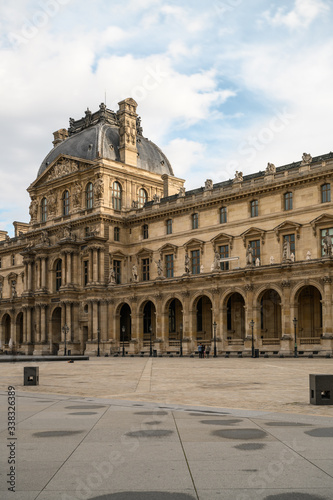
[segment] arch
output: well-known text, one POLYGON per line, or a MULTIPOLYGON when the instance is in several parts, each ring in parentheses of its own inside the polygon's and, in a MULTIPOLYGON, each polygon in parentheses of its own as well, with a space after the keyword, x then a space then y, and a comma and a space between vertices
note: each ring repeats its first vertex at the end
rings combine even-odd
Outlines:
POLYGON ((111 199, 112 201, 112 208, 115 210, 121 210, 122 206, 122 189, 121 185, 118 181, 114 181, 112 185, 111 199))
POLYGON ((260 305, 260 322, 261 338, 267 342, 269 338, 270 339, 280 339, 282 332, 281 309, 281 298, 279 293, 273 288, 270 288, 266 290, 259 296, 258 301, 260 305))
POLYGON ((2 318, 2 319, 3 341, 5 346, 8 346, 10 341, 11 335, 11 324, 12 320, 10 315, 7 313, 5 313, 2 318))
POLYGON ((63 216, 65 216, 69 215, 70 206, 69 201, 69 192, 70 191, 66 190, 63 192, 62 199, 62 210, 63 216))
POLYGON ((19 312, 17 315, 16 320, 16 333, 15 331, 16 339, 16 344, 18 345, 22 345, 23 343, 23 312, 19 312))
POLYGON ((211 299, 206 295, 200 294, 193 302, 193 310, 195 314, 193 316, 193 329, 196 333, 197 339, 202 342, 208 341, 210 342, 212 338, 212 309, 213 307, 211 299))
POLYGON ((59 350, 59 346, 61 342, 61 330, 62 312, 61 307, 57 307, 52 311, 51 318, 51 353, 57 355, 59 350))
POLYGON ((319 283, 318 283, 314 280, 309 279, 311 280, 303 280, 299 281, 295 287, 293 288, 291 296, 291 303, 294 303, 295 307, 297 307, 299 296, 303 288, 307 286, 312 286, 318 290, 322 297, 324 292, 324 291, 319 283))
POLYGON ((86 208, 89 209, 93 208, 93 203, 94 199, 93 194, 93 185, 90 181, 86 186, 85 192, 86 196, 86 208))
POLYGON ((144 188, 140 188, 138 192, 138 208, 142 208, 146 203, 148 199, 148 195, 146 190, 144 188))
POLYGON ((126 303, 121 304, 118 309, 119 313, 119 337, 120 341, 127 342, 131 341, 131 310, 130 306, 126 303))
POLYGON ((230 341, 244 341, 245 337, 245 300, 242 294, 238 292, 233 292, 228 295, 226 299, 225 317, 223 322, 226 326, 227 339, 230 341))
POLYGON ((143 340, 146 341, 150 341, 150 335, 152 336, 152 340, 156 338, 156 309, 155 305, 152 301, 148 300, 142 304, 142 315, 139 316, 142 318, 142 322, 143 340))
POLYGON ((183 326, 183 307, 181 301, 177 298, 171 298, 167 303, 168 328, 169 340, 175 340, 179 341, 181 337, 181 333, 183 326))
POLYGON ((312 285, 304 285, 299 291, 297 295, 298 325, 298 336, 302 339, 307 339, 320 338, 322 333, 322 296, 318 288, 312 285))

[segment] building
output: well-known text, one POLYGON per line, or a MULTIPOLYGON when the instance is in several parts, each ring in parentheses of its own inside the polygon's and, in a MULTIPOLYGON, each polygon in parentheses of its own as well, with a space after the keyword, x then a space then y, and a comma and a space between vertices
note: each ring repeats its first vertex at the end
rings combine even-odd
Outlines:
POLYGON ((70 127, 54 133, 53 148, 42 162, 36 180, 27 188, 31 198, 29 223, 14 222, 15 236, 11 239, 4 230, 0 234, 0 317, 1 349, 31 354, 97 354, 113 354, 123 350, 130 354, 138 354, 153 348, 158 353, 195 352, 199 343, 216 345, 218 352, 251 353, 252 346, 263 353, 293 355, 295 334, 299 353, 332 354, 332 265, 333 208, 331 198, 333 153, 314 158, 304 153, 301 161, 277 168, 269 163, 266 170, 245 176, 237 171, 234 179, 214 184, 208 178, 203 187, 185 192, 184 180, 175 177, 168 159, 157 146, 144 137, 135 101, 130 98, 119 103, 119 110, 115 113, 102 104, 97 112, 86 111, 84 119, 70 120, 70 127))

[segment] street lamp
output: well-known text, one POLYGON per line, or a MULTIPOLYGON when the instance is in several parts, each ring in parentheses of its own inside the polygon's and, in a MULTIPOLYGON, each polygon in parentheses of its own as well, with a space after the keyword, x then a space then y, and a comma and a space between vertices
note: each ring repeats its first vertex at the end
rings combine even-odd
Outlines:
POLYGON ((125 327, 123 324, 121 331, 122 329, 122 357, 126 356, 125 355, 125 344, 124 346, 125 338, 125 327))
POLYGON ((183 342, 183 326, 184 325, 180 324, 180 357, 184 356, 183 355, 183 344, 182 346, 183 342))
POLYGON ((64 353, 65 357, 67 355, 67 351, 66 340, 67 334, 69 330, 69 328, 66 323, 62 328, 62 329, 64 336, 64 353))
POLYGON ((100 330, 98 327, 97 332, 97 345, 98 343, 97 350, 97 357, 100 357, 100 330))
POLYGON ((254 347, 254 338, 253 333, 254 323, 253 318, 250 322, 250 324, 252 331, 252 336, 251 340, 252 344, 252 358, 256 357, 255 356, 254 347))
POLYGON ((152 357, 152 353, 153 355, 152 350, 152 327, 151 323, 149 327, 150 339, 150 352, 149 356, 152 357))
POLYGON ((213 357, 215 358, 217 357, 216 340, 216 332, 217 324, 215 320, 213 324, 214 340, 214 353, 213 357))
POLYGON ((296 335, 297 319, 295 318, 293 319, 294 329, 294 356, 296 359, 297 355, 297 339, 296 335))

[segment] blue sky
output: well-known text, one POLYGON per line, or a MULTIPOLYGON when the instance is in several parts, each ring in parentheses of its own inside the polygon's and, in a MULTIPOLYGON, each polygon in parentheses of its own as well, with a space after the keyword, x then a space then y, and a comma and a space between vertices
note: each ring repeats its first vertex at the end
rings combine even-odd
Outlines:
POLYGON ((40 164, 52 146, 52 132, 68 125, 68 117, 80 118, 87 107, 94 111, 106 96, 107 106, 116 110, 118 101, 131 96, 137 100, 145 136, 157 143, 170 159, 176 176, 186 179, 186 189, 202 186, 208 177, 216 182, 233 177, 236 169, 245 174, 265 169, 268 161, 278 166, 300 159, 304 151, 318 156, 333 149, 331 118, 333 111, 333 38, 332 34, 333 4, 332 0, 222 0, 212 1, 108 0, 16 0, 0 6, 0 94, 2 98, 0 123, 2 143, 0 228, 12 232, 12 221, 28 221, 29 198, 25 188, 35 179, 40 164))

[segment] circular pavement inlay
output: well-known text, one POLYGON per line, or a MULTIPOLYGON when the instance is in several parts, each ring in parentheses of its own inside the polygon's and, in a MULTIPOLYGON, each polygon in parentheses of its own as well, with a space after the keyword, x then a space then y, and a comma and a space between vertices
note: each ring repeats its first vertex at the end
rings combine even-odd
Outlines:
POLYGON ((240 419, 228 419, 222 420, 222 419, 220 420, 201 420, 200 422, 204 424, 213 425, 232 425, 243 421, 240 419))
POLYGON ((196 500, 193 496, 183 493, 176 493, 178 492, 171 493, 156 491, 138 491, 136 492, 132 491, 130 492, 123 492, 104 495, 95 497, 91 497, 90 500, 196 500))
POLYGON ((291 500, 289 499, 296 500, 330 500, 326 497, 304 493, 294 492, 287 492, 289 493, 285 493, 273 495, 266 496, 264 500, 291 500))
POLYGON ((242 429, 223 429, 212 431, 212 435, 223 438, 234 440, 242 440, 263 439, 268 435, 263 431, 258 429, 246 428, 242 429))
POLYGON ((333 436, 333 427, 328 427, 330 428, 318 428, 312 429, 308 431, 305 431, 305 433, 311 436, 316 437, 332 438, 333 436))
POLYGON ((156 410, 158 411, 145 411, 135 412, 135 415, 168 415, 168 412, 166 411, 160 411, 156 410))
POLYGON ((41 431, 43 432, 38 432, 33 434, 34 437, 38 437, 39 438, 44 437, 48 438, 49 437, 65 437, 74 435, 79 434, 85 432, 83 431, 41 431))
POLYGON ((242 443, 244 444, 236 445, 234 448, 245 451, 254 451, 263 449, 266 445, 262 443, 242 443))
POLYGON ((72 412, 74 413, 69 413, 69 415, 95 415, 99 413, 96 412, 72 412))
POLYGON ((170 436, 174 432, 169 430, 163 429, 159 429, 161 430, 143 430, 130 432, 126 433, 127 436, 132 437, 138 438, 147 437, 163 437, 170 436))
POLYGON ((268 422, 264 425, 271 426, 307 426, 311 426, 311 424, 300 423, 292 422, 287 422, 278 421, 274 422, 268 422))
POLYGON ((64 408, 67 409, 78 409, 83 410, 87 409, 89 410, 91 409, 106 408, 104 405, 76 405, 74 406, 69 406, 64 408))

